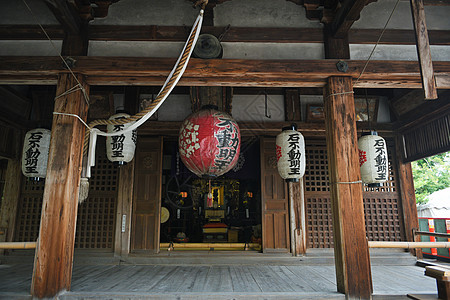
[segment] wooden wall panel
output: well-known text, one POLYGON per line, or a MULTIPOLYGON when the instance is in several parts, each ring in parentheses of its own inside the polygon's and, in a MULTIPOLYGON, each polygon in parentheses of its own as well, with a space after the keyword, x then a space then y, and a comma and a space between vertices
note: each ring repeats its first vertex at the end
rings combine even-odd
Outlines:
POLYGON ((137 146, 135 160, 136 158, 135 172, 132 225, 131 250, 145 250, 155 252, 159 252, 160 206, 161 208, 162 152, 162 138, 151 138, 139 137, 137 146))
MULTIPOLYGON (((115 214, 117 199, 117 177, 118 167, 116 166, 106 158, 106 154, 103 143, 99 143, 96 153, 96 165, 92 169, 92 176, 90 180, 90 187, 89 196, 78 208, 75 242, 75 248, 88 249, 105 249, 112 250, 114 239, 115 214)), ((34 182, 26 179, 22 176, 23 178, 16 225, 15 241, 34 241, 38 238, 44 186, 45 181, 34 182)))
POLYGON ((268 252, 272 251, 289 252, 290 247, 289 226, 289 213, 287 185, 278 173, 276 162, 275 149, 275 138, 262 138, 260 147, 261 151, 261 165, 262 217, 263 251, 268 252))
MULTIPOLYGON (((325 143, 317 142, 308 142, 306 146, 306 156, 307 162, 305 176, 306 222, 307 230, 307 244, 308 248, 331 248, 334 246, 333 241, 333 232, 331 202, 329 189, 328 168, 328 159, 325 143)), ((389 144, 389 180, 380 187, 375 189, 364 186, 363 196, 364 200, 365 221, 367 237, 370 241, 402 241, 405 237, 404 231, 402 226, 400 206, 400 198, 397 187, 399 183, 396 176, 392 145, 389 144)))

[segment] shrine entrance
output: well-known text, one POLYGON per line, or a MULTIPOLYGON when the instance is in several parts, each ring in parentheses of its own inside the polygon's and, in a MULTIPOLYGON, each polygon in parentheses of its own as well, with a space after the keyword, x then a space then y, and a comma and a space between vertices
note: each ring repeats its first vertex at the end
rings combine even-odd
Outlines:
POLYGON ((261 197, 259 140, 243 140, 241 147, 241 153, 237 165, 229 172, 215 179, 208 179, 200 178, 188 170, 180 159, 177 140, 166 139, 163 144, 162 173, 161 217, 160 224, 160 244, 161 250, 167 249, 174 250, 180 249, 205 250, 260 250, 262 238, 261 217, 261 197))

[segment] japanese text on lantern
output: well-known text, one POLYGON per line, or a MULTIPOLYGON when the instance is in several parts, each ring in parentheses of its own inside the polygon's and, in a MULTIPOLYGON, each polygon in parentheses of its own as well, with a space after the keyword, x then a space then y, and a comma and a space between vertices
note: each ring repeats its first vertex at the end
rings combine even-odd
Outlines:
POLYGON ((376 139, 378 140, 375 140, 374 148, 375 146, 376 157, 374 158, 377 176, 376 180, 386 180, 386 158, 385 147, 385 143, 384 139, 376 139))
POLYGON ((301 160, 301 152, 299 143, 300 137, 298 133, 294 133, 289 135, 288 140, 288 148, 289 150, 287 154, 288 156, 289 167, 290 171, 288 174, 291 175, 295 175, 300 174, 301 160))
POLYGON ((39 144, 39 143, 43 136, 43 132, 33 132, 35 133, 31 133, 28 139, 28 148, 26 152, 25 153, 25 173, 38 173, 37 169, 38 159, 41 153, 39 150, 40 145, 39 144))
MULTIPOLYGON (((123 152, 123 148, 125 137, 124 133, 120 135, 113 136, 111 137, 112 143, 111 141, 112 151, 112 157, 124 157, 123 152)), ((116 132, 122 131, 124 127, 124 125, 114 125, 113 131, 116 132)))
POLYGON ((220 118, 219 116, 220 123, 216 126, 220 129, 214 134, 217 141, 218 142, 216 147, 219 149, 219 153, 215 155, 214 164, 216 169, 220 170, 228 166, 234 159, 237 153, 239 145, 239 137, 237 128, 235 124, 232 120, 225 118, 220 118))

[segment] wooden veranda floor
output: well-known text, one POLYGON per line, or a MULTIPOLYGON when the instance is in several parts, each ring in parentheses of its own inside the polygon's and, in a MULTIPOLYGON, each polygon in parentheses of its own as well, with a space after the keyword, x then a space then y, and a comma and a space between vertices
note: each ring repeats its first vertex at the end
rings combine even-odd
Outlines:
MULTIPOLYGON (((313 257, 295 258, 284 255, 271 255, 255 253, 212 253, 176 253, 147 257, 137 257, 108 264, 93 264, 96 258, 77 259, 74 265, 71 291, 63 293, 57 298, 66 300, 79 299, 345 299, 344 295, 337 293, 334 265, 330 263, 329 256, 323 256, 322 262, 319 256, 313 257)), ((436 294, 436 284, 434 279, 423 276, 424 269, 410 264, 411 260, 393 259, 391 260, 408 262, 395 264, 390 261, 391 256, 379 259, 372 260, 372 274, 375 298, 386 299, 406 297, 407 294, 436 294), (381 264, 384 259, 389 265, 381 264)), ((0 299, 28 299, 31 282, 32 264, 7 264, 0 265, 0 299)))

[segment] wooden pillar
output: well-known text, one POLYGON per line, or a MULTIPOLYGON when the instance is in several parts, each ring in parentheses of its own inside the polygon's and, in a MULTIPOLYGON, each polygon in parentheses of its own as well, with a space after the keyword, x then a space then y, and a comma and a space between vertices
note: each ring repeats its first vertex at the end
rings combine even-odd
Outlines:
MULTIPOLYGON (((9 159, 8 162, 5 179, 5 183, 0 213, 0 230, 3 234, 0 234, 0 242, 9 242, 13 241, 15 222, 20 194, 20 190, 22 178, 21 166, 21 162, 19 158, 14 159, 9 159)), ((0 250, 0 254, 3 254, 3 250, 0 250)))
MULTIPOLYGON (((39 238, 35 256, 31 293, 39 298, 55 296, 61 290, 70 290, 72 270, 77 211, 81 168, 82 152, 85 127, 77 118, 70 116, 54 115, 53 119, 47 173, 44 191, 39 238)), ((88 107, 81 90, 77 90, 64 96, 55 99, 54 112, 77 114, 86 121, 88 107)), ((78 84, 74 77, 70 74, 61 74, 58 79, 56 95, 61 95, 78 84)), ((88 94, 88 87, 85 83, 82 75, 76 75, 78 80, 84 87, 88 94)))
MULTIPOLYGON (((395 141, 396 165, 399 183, 399 187, 401 202, 402 217, 406 241, 415 241, 413 230, 419 230, 419 224, 416 203, 415 193, 411 163, 403 163, 403 156, 404 150, 402 138, 402 135, 397 135, 395 141)), ((422 253, 422 249, 410 249, 411 253, 415 254, 419 260, 423 257, 422 253)))
POLYGON ((127 256, 130 251, 131 230, 132 208, 133 191, 134 181, 134 174, 135 158, 131 162, 126 165, 121 167, 119 173, 118 198, 116 219, 115 240, 115 249, 114 251, 116 256, 127 256))
POLYGON ((306 254, 306 222, 305 203, 303 185, 303 178, 301 178, 298 183, 289 182, 289 200, 291 224, 290 228, 291 232, 291 251, 294 256, 297 256, 306 254))
POLYGON ((352 83, 352 77, 330 77, 324 91, 324 101, 327 147, 328 151, 333 221, 334 245, 335 262, 338 292, 345 293, 348 298, 370 299, 372 292, 371 272, 368 245, 366 238, 361 177, 359 163, 359 156, 357 144, 357 134, 355 118, 355 110, 352 83))

